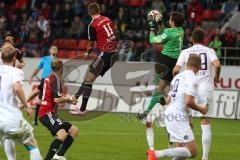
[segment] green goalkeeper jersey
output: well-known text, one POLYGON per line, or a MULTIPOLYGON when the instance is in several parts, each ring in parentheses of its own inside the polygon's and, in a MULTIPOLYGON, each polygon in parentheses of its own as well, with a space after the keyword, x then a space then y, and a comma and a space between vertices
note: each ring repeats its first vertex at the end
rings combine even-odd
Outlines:
POLYGON ((170 57, 176 59, 178 58, 182 49, 183 44, 184 30, 181 28, 183 27, 176 27, 172 28, 165 28, 160 34, 156 36, 155 34, 151 33, 150 34, 150 43, 162 43, 163 45, 163 47, 162 54, 170 57))

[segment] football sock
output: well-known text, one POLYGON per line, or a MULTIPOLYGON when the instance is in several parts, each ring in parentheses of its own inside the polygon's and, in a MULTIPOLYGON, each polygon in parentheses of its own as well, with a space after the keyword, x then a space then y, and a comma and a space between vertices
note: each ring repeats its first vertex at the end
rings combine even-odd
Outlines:
POLYGON ((81 86, 80 85, 79 89, 75 95, 76 99, 77 99, 82 95, 83 91, 83 87, 85 83, 84 81, 81 86))
POLYGON ((183 147, 178 147, 176 148, 168 149, 156 151, 155 152, 157 158, 168 157, 187 158, 191 157, 191 153, 190 152, 187 148, 183 147))
POLYGON ((4 143, 3 146, 4 144, 4 149, 8 160, 16 160, 15 146, 14 142, 10 139, 5 139, 3 143, 4 143))
POLYGON ((62 143, 62 141, 58 139, 55 139, 52 143, 46 156, 44 159, 45 160, 51 160, 55 154, 58 150, 62 143))
POLYGON ((161 98, 165 96, 164 95, 157 91, 155 91, 154 95, 153 95, 149 104, 146 110, 144 111, 149 112, 150 112, 155 105, 157 103, 158 103, 161 98))
POLYGON ((153 128, 147 128, 146 131, 146 136, 148 145, 150 150, 154 150, 154 135, 153 128))
POLYGON ((208 156, 210 148, 212 135, 211 130, 211 125, 201 125, 202 131, 202 144, 203 152, 202 159, 208 159, 208 156))
POLYGON ((62 144, 62 145, 59 150, 57 154, 57 155, 62 156, 64 156, 65 153, 72 144, 73 142, 73 137, 69 135, 68 135, 62 144))
POLYGON ((40 152, 38 148, 35 148, 29 151, 30 155, 30 160, 42 160, 42 158, 40 152))
POLYGON ((80 110, 81 111, 85 111, 86 109, 87 103, 92 91, 92 83, 87 83, 86 81, 83 85, 83 91, 82 104, 80 110))
POLYGON ((35 110, 34 123, 35 124, 39 123, 38 122, 38 115, 40 106, 41 105, 37 104, 35 110))

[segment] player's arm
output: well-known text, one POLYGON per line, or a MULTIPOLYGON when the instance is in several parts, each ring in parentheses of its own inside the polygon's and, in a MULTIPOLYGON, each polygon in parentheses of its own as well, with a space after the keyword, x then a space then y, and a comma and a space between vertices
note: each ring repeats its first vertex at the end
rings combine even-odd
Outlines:
POLYGON ((30 117, 31 117, 33 112, 32 110, 28 105, 26 100, 24 91, 23 90, 22 85, 19 81, 17 82, 13 85, 13 89, 20 101, 24 107, 24 108, 30 117))
POLYGON ((194 100, 194 96, 190 95, 186 95, 185 98, 185 102, 186 106, 194 110, 201 112, 202 114, 206 114, 208 110, 207 106, 196 104, 194 100))
POLYGON ((53 91, 54 101, 56 103, 73 103, 73 104, 77 103, 77 101, 75 97, 76 96, 62 96, 58 88, 58 83, 56 78, 52 83, 51 85, 52 93, 53 91))
POLYGON ((168 38, 167 37, 167 36, 165 32, 164 32, 161 34, 157 36, 155 34, 153 31, 150 31, 149 39, 149 43, 161 43, 168 38))
POLYGON ((88 27, 88 43, 87 50, 87 54, 90 54, 92 52, 94 45, 95 40, 96 42, 97 36, 95 28, 91 25, 91 22, 88 27))
POLYGON ((180 73, 180 71, 182 67, 183 66, 184 66, 186 60, 186 56, 185 56, 184 52, 181 52, 179 56, 176 64, 173 70, 173 76, 175 76, 180 73))
POLYGON ((34 98, 40 93, 40 90, 37 88, 35 88, 31 93, 27 99, 27 102, 29 102, 34 98))
POLYGON ((21 51, 20 50, 16 48, 16 57, 19 63, 17 66, 17 68, 22 69, 25 65, 25 63, 23 59, 23 55, 21 51))
POLYGON ((219 60, 217 59, 212 62, 215 67, 215 74, 214 81, 218 83, 220 82, 220 76, 221 68, 221 64, 219 60))
POLYGON ((44 58, 41 58, 41 59, 37 67, 38 68, 35 68, 32 74, 29 79, 29 84, 31 85, 34 77, 36 76, 43 67, 44 65, 44 58))

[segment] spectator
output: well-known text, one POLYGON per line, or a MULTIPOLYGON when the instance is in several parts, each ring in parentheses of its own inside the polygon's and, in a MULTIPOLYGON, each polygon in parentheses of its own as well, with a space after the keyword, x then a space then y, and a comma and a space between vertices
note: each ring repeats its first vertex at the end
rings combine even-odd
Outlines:
POLYGON ((28 20, 28 16, 26 12, 24 12, 21 17, 21 21, 22 25, 26 26, 27 20, 28 20))
POLYGON ((79 16, 75 16, 73 21, 72 22, 70 30, 70 37, 79 39, 82 38, 85 30, 85 28, 84 24, 80 21, 80 17, 79 16))
POLYGON ((192 34, 190 29, 188 28, 186 28, 184 34, 185 32, 183 43, 184 48, 188 48, 188 47, 192 46, 191 34, 192 34))
POLYGON ((28 33, 29 35, 28 31, 27 31, 25 26, 23 25, 21 25, 19 35, 20 42, 24 43, 27 42, 28 38, 28 33))
POLYGON ((17 34, 19 32, 20 28, 21 25, 19 20, 16 14, 12 14, 10 18, 7 27, 8 25, 8 30, 10 30, 15 34, 17 34))
POLYGON ((229 0, 225 2, 224 2, 222 6, 221 10, 224 15, 228 15, 232 13, 231 12, 235 9, 236 5, 235 1, 233 0, 229 0))
POLYGON ((45 32, 47 29, 48 22, 44 17, 43 15, 40 15, 38 22, 37 20, 37 25, 40 30, 40 31, 45 32))
POLYGON ((6 30, 7 24, 7 19, 4 15, 0 15, 0 31, 4 32, 6 30))
POLYGON ((222 43, 219 37, 219 35, 215 35, 214 40, 209 43, 209 47, 213 48, 216 52, 218 58, 221 58, 221 51, 222 43))
POLYGON ((235 42, 236 38, 231 28, 230 27, 226 27, 224 34, 221 36, 221 39, 223 43, 223 47, 234 47, 235 46, 235 42))
POLYGON ((198 0, 191 0, 191 1, 188 5, 187 9, 189 24, 191 30, 193 29, 195 25, 201 25, 202 18, 201 17, 201 16, 203 12, 203 8, 201 4, 198 0))
POLYGON ((32 28, 34 27, 34 23, 35 23, 32 18, 30 15, 30 18, 29 16, 25 26, 26 30, 28 31, 32 28))
POLYGON ((41 8, 40 15, 42 15, 47 21, 49 18, 49 14, 50 10, 49 7, 46 2, 43 2, 41 8))
POLYGON ((165 14, 165 13, 167 10, 165 5, 163 1, 161 0, 154 0, 152 3, 152 7, 150 7, 154 10, 158 10, 160 13, 165 14))
POLYGON ((60 4, 56 4, 54 8, 54 9, 51 10, 51 15, 50 13, 52 22, 54 28, 58 29, 58 28, 62 27, 62 13, 60 4))
MULTIPOLYGON (((240 48, 240 32, 237 32, 236 39, 236 45, 235 45, 239 50, 240 48)), ((240 56, 240 54, 237 55, 240 56)))
POLYGON ((7 11, 7 8, 4 2, 2 0, 0 3, 0 15, 6 15, 7 11))
POLYGON ((74 15, 74 13, 72 9, 71 8, 70 4, 68 3, 67 2, 64 6, 63 15, 63 28, 66 30, 70 28, 71 27, 71 23, 73 19, 74 15))
POLYGON ((37 21, 39 16, 39 12, 38 8, 34 8, 32 11, 31 15, 33 20, 36 21, 37 21))

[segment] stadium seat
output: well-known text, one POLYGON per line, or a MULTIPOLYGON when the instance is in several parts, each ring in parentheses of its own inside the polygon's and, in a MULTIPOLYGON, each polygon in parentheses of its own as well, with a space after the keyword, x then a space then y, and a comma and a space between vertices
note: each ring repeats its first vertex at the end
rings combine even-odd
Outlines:
POLYGON ((212 11, 214 12, 213 15, 213 20, 217 21, 218 20, 219 20, 222 13, 221 10, 214 10, 216 11, 212 11))
POLYGON ((58 50, 58 52, 57 56, 60 58, 66 58, 65 53, 65 51, 63 50, 58 50))
POLYGON ((129 6, 140 7, 144 5, 144 0, 130 0, 129 5, 129 6))
POLYGON ((76 49, 77 47, 77 40, 75 39, 66 39, 65 41, 65 45, 67 49, 76 49))
POLYGON ((65 39, 57 39, 56 42, 57 40, 56 44, 57 42, 57 47, 61 49, 64 49, 65 47, 65 39))
POLYGON ((67 58, 74 59, 76 59, 78 56, 78 52, 75 50, 70 50, 72 51, 67 51, 66 54, 67 58))
POLYGON ((204 10, 202 14, 202 19, 205 20, 213 20, 213 11, 211 10, 204 10))
POLYGON ((87 50, 88 40, 79 40, 78 45, 78 49, 85 50, 87 50))

